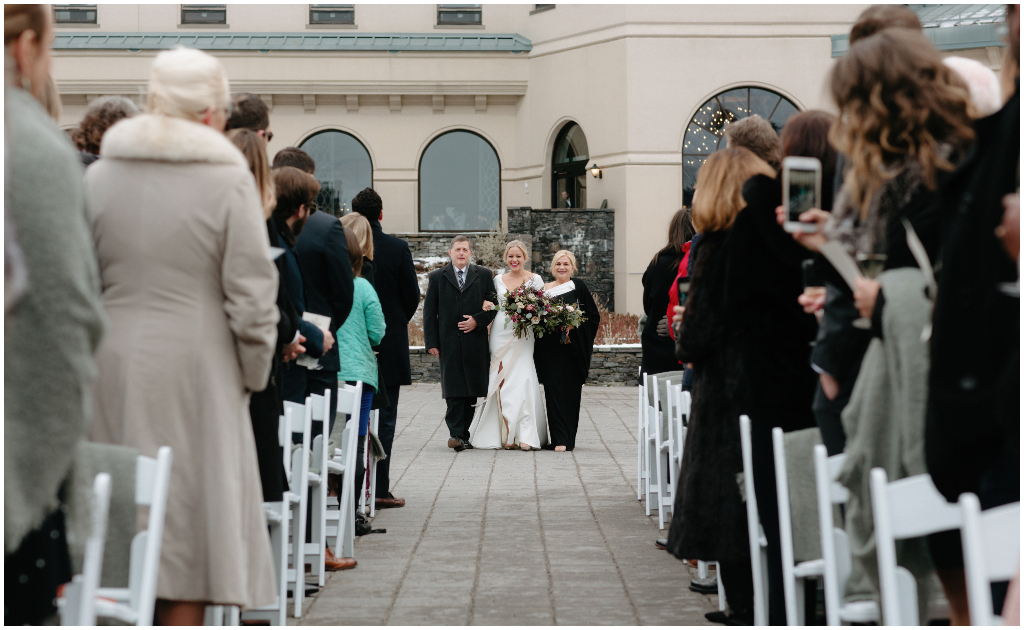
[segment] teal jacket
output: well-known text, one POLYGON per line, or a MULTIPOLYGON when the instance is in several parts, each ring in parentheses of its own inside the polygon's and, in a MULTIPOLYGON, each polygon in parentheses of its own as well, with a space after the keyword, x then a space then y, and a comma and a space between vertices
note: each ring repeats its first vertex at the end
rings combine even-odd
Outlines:
POLYGON ((364 278, 357 276, 354 280, 354 292, 351 312, 343 324, 337 331, 337 343, 339 351, 340 367, 338 374, 339 381, 361 381, 377 390, 378 365, 371 347, 379 344, 385 333, 385 322, 380 302, 373 286, 364 278))

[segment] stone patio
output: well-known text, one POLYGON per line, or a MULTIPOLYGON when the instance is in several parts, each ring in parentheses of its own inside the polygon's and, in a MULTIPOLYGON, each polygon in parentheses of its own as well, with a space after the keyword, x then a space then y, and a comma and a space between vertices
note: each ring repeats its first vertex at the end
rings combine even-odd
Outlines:
POLYGON ((438 385, 413 385, 402 389, 391 482, 395 495, 407 499, 406 508, 379 511, 372 526, 388 530, 356 539, 357 569, 330 574, 324 590, 307 601, 302 619, 289 619, 292 625, 464 625, 708 625, 702 613, 717 608, 717 598, 689 592, 686 585, 697 573, 652 544, 660 536, 656 517, 645 517, 643 504, 636 500, 636 389, 624 387, 585 387, 577 449, 571 453, 468 450, 457 454, 446 447, 445 405, 438 385))

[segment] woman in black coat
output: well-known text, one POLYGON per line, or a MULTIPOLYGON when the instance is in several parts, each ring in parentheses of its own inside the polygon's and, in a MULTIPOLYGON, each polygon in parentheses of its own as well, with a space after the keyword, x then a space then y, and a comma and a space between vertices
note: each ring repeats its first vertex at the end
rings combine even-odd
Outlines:
POLYGON ((678 273, 678 269, 683 257, 683 246, 692 239, 694 232, 687 210, 683 209, 676 212, 669 224, 669 243, 654 256, 642 278, 644 311, 647 317, 641 336, 642 353, 641 370, 642 374, 656 374, 684 369, 675 356, 673 340, 669 335, 666 313, 669 302, 669 291, 678 273))
POLYGON ((753 589, 744 505, 735 479, 742 469, 739 433, 739 415, 750 415, 754 441, 768 445, 767 456, 756 457, 755 472, 757 490, 775 490, 763 469, 771 469, 770 430, 777 425, 788 431, 815 425, 810 409, 815 378, 807 363, 815 328, 814 317, 804 313, 795 300, 802 291, 800 267, 801 252, 775 222, 774 210, 779 192, 772 168, 745 149, 727 149, 711 155, 698 175, 698 189, 693 208, 693 225, 704 235, 697 253, 691 287, 677 339, 678 358, 694 364, 692 415, 686 440, 668 547, 677 557, 719 561, 729 599, 731 615, 742 622, 752 623, 753 589))
POLYGON ((600 313, 591 294, 583 281, 570 279, 577 267, 575 256, 567 250, 561 250, 554 255, 551 268, 555 281, 544 285, 545 296, 565 304, 575 304, 582 310, 586 320, 568 333, 568 343, 562 343, 560 334, 548 334, 535 340, 534 359, 539 381, 544 387, 550 442, 545 448, 561 452, 574 450, 579 421, 582 388, 587 379, 594 343, 600 322, 600 313))

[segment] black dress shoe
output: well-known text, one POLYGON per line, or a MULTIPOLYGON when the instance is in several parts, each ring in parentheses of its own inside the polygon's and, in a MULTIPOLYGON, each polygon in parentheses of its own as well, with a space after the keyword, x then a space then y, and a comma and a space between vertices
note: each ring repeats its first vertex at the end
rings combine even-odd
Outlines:
POLYGON ((658 538, 655 543, 656 548, 663 550, 667 549, 668 540, 665 538, 658 538))
POLYGON ((691 580, 689 587, 691 591, 703 594, 718 594, 717 579, 709 577, 704 579, 699 578, 691 580))
POLYGON ((355 532, 354 532, 356 536, 363 536, 371 532, 371 525, 361 514, 357 514, 355 521, 355 532))
POLYGON ((460 438, 461 441, 465 450, 470 450, 474 449, 474 447, 468 440, 460 438))
POLYGON ((714 611, 712 612, 705 613, 705 617, 709 622, 721 624, 725 625, 728 621, 728 617, 724 611, 714 611))

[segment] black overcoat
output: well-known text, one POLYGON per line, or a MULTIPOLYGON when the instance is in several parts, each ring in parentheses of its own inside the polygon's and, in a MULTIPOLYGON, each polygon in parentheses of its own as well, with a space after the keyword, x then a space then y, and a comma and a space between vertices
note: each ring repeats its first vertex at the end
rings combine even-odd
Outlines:
POLYGON ((411 384, 411 376, 409 354, 408 324, 419 306, 420 292, 417 276, 408 243, 402 239, 384 233, 379 221, 373 219, 370 223, 373 235, 375 287, 385 320, 386 328, 385 336, 378 347, 379 375, 387 387, 392 387, 411 384))
POLYGON ((658 322, 666 316, 669 300, 669 291, 677 275, 679 264, 683 256, 682 252, 672 255, 661 251, 656 261, 652 259, 642 278, 643 290, 643 304, 647 319, 641 334, 642 353, 641 372, 649 374, 656 374, 683 369, 674 355, 674 342, 670 336, 658 336, 656 330, 658 322))
POLYGON ((487 326, 496 318, 498 301, 491 270, 481 266, 468 264, 464 288, 460 292, 453 265, 449 265, 430 273, 424 307, 424 332, 426 348, 439 348, 442 392, 444 398, 481 397, 487 394, 490 362, 487 326), (464 315, 473 315, 478 327, 468 333, 462 332, 457 325, 464 320, 464 315), (496 304, 495 309, 483 312, 482 307, 485 300, 496 304))
MULTIPOLYGON (((342 326, 352 307, 353 297, 353 276, 344 228, 336 217, 317 211, 310 215, 296 241, 295 252, 302 276, 306 311, 330 317, 329 331, 333 334, 342 326)), ((334 344, 318 361, 322 369, 337 372, 340 368, 338 344, 334 344)))

